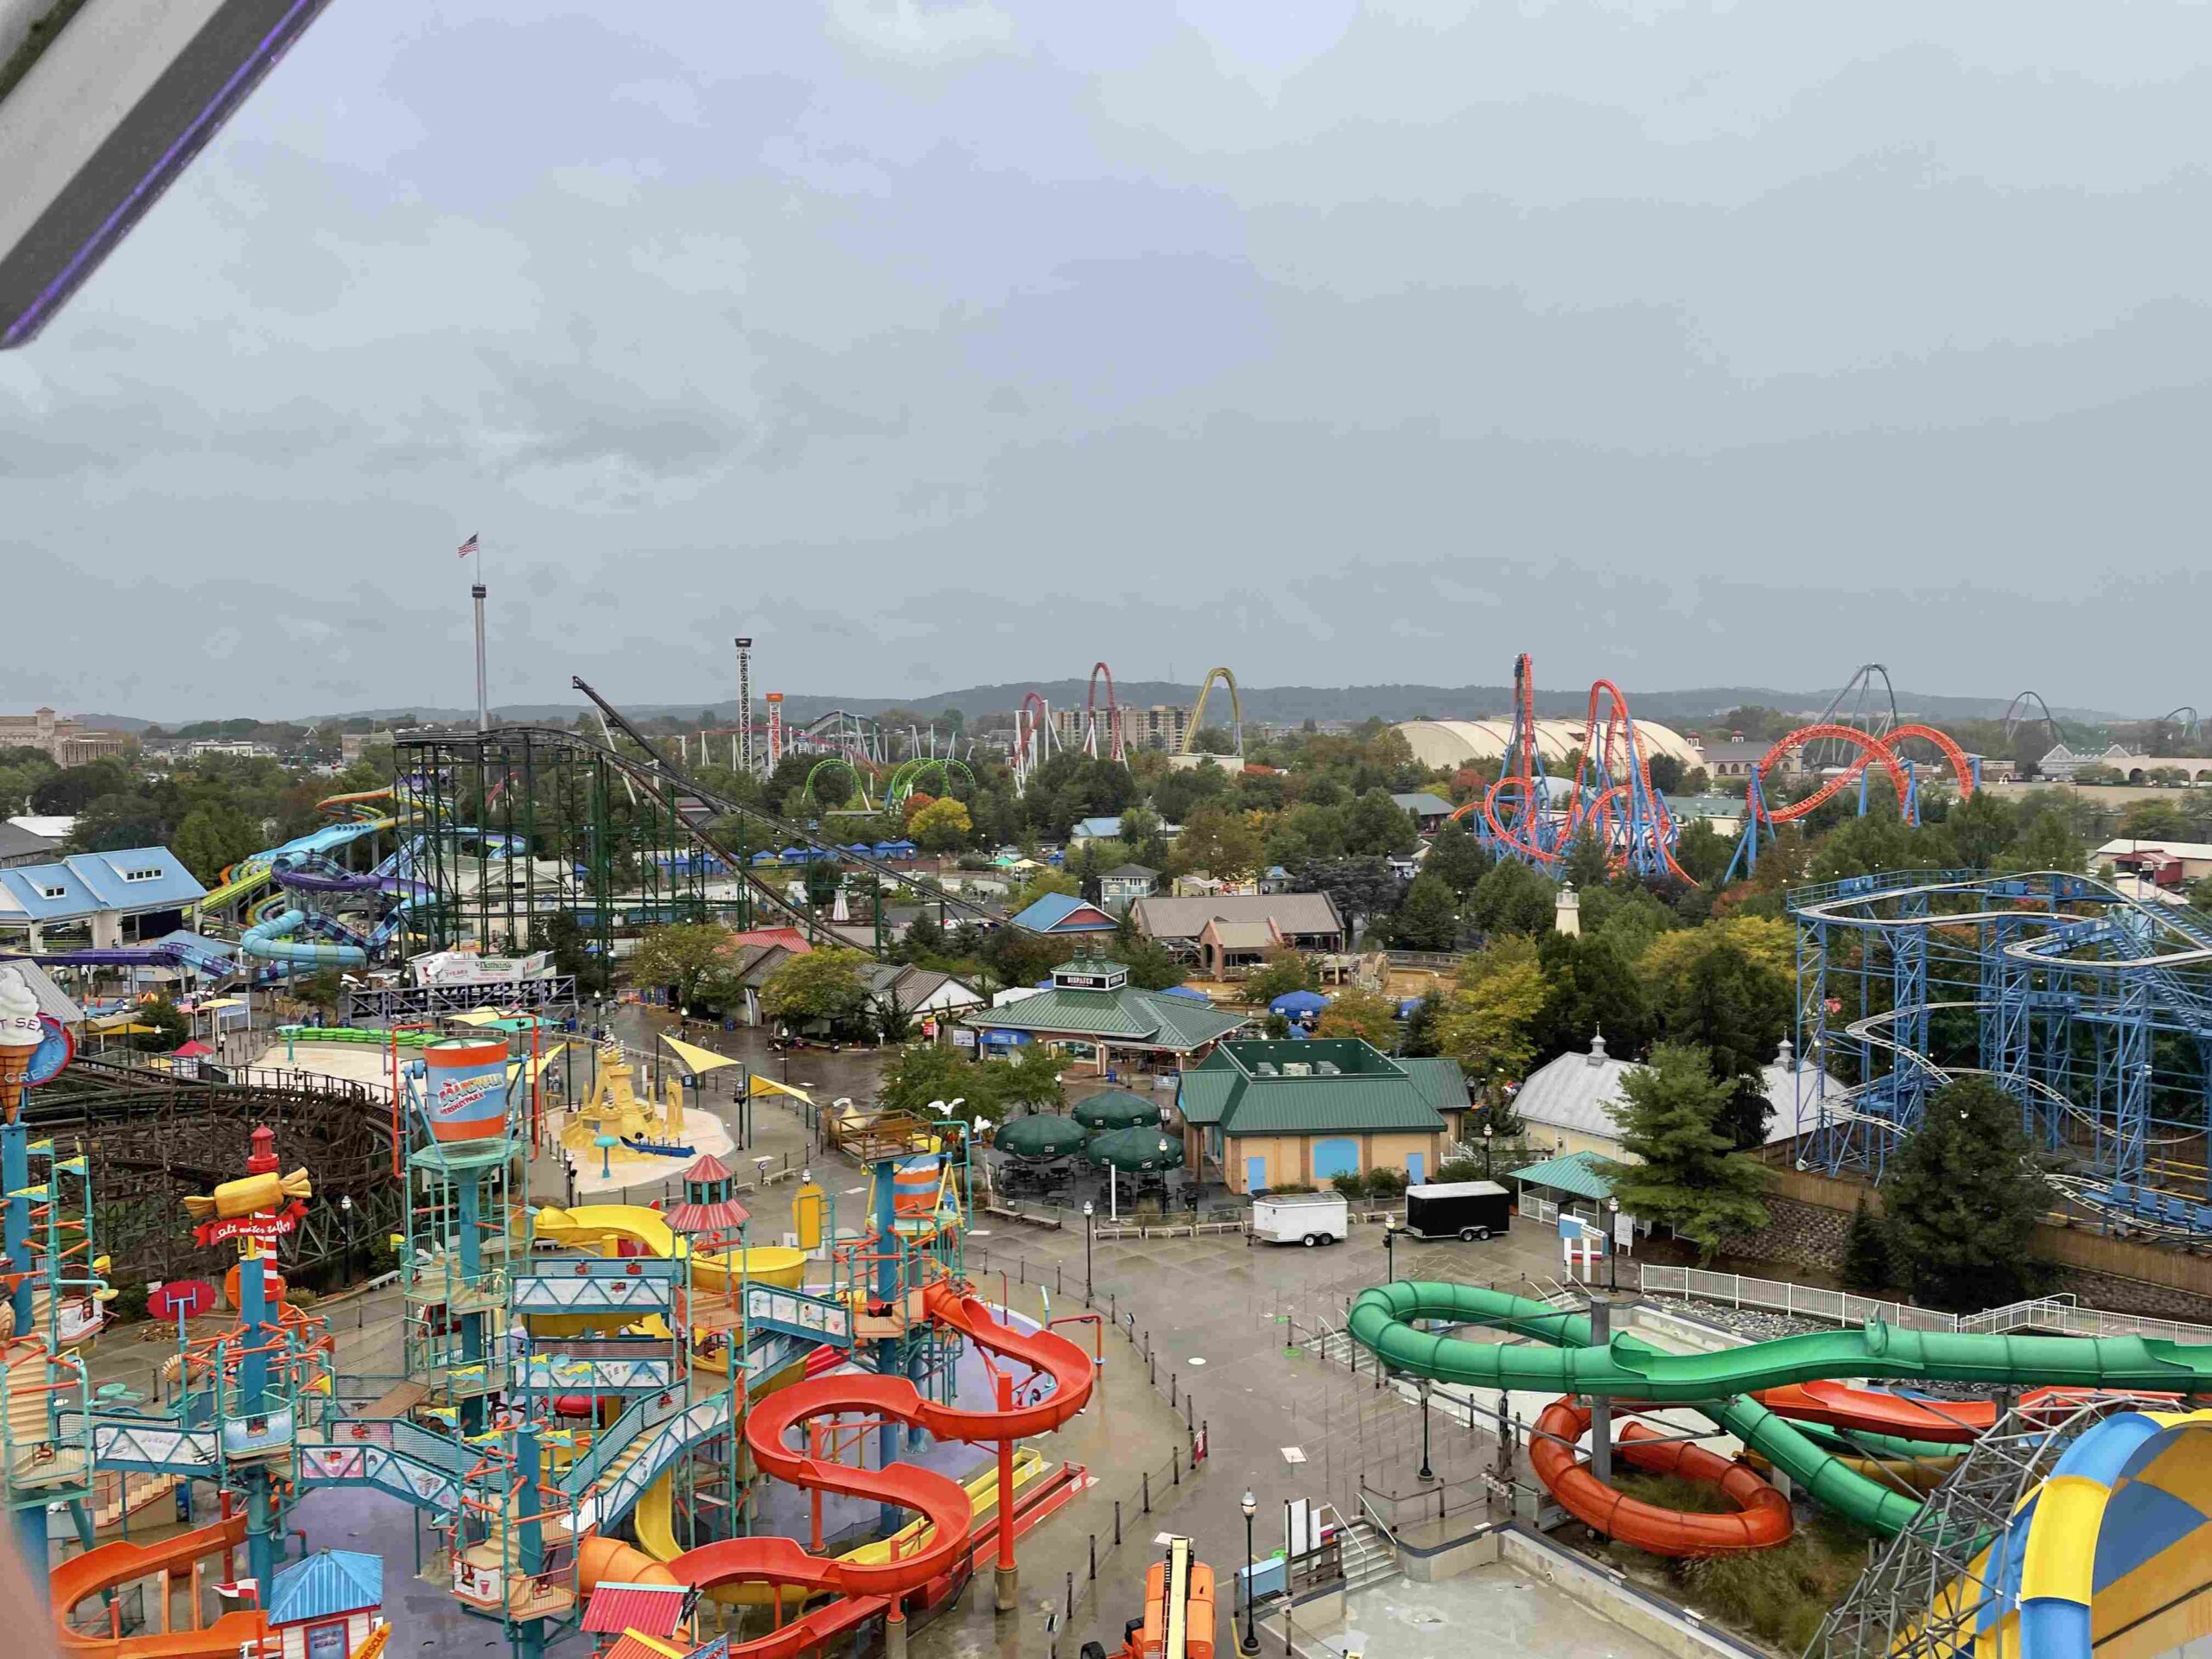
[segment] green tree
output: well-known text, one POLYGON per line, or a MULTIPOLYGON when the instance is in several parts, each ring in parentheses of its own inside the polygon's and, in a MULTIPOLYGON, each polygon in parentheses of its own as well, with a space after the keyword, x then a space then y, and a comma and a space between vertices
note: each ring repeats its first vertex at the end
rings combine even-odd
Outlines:
POLYGON ((2030 1255, 2038 1222, 2050 1200, 2049 1190, 2035 1168, 2017 1103, 1986 1077, 1969 1077, 1951 1082, 1928 1099, 1920 1123, 1906 1135, 1891 1164, 1884 1192, 1894 1255, 1916 1300, 1953 1312, 1976 1309, 2020 1300, 2034 1289, 2030 1255))
POLYGON ((1727 1238, 1756 1231, 1768 1224, 1768 1211, 1760 1197, 1766 1174, 1760 1166, 1735 1150, 1725 1122, 1732 1090, 1727 1079, 1715 1077, 1706 1052, 1694 1046, 1664 1041, 1655 1047, 1646 1065, 1625 1074, 1619 1085, 1623 1100, 1614 1109, 1624 1150, 1641 1161, 1609 1166, 1613 1192, 1624 1209, 1647 1222, 1664 1224, 1697 1245, 1703 1261, 1709 1261, 1727 1238))
POLYGON ((608 977, 606 968, 591 951, 591 940, 572 911, 561 911, 538 917, 532 923, 529 943, 529 950, 546 951, 550 965, 557 975, 574 976, 580 995, 604 990, 608 977))
POLYGON ((2089 844, 2063 809, 2038 801, 2037 810, 2024 818, 2018 836, 1999 862, 2003 869, 2018 872, 2050 870, 2075 874, 2086 873, 2089 844))
POLYGON ((1315 989, 1318 981, 1313 965, 1303 956, 1289 947, 1279 947, 1268 951, 1264 963, 1244 981, 1243 991, 1246 1000, 1264 1007, 1280 996, 1297 991, 1315 989))
POLYGON ((1063 1103, 1061 1076, 1072 1062, 1068 1056, 1035 1044, 1022 1046, 1016 1057, 1007 1061, 990 1063, 987 1068, 996 1072, 995 1096, 1006 1108, 1020 1105, 1033 1112, 1057 1110, 1063 1103))
POLYGON ((1497 861, 1480 843, 1466 820, 1451 818, 1437 830, 1421 866, 1422 874, 1440 878, 1463 900, 1497 861))
POLYGON ((187 814, 168 842, 170 849, 203 885, 213 887, 220 870, 259 849, 261 843, 256 830, 241 810, 233 805, 199 808, 187 814))
POLYGON ((2018 818, 2014 808, 1988 790, 1979 791, 1951 810, 1944 821, 1962 867, 1978 869, 1994 869, 2018 832, 2018 818))
POLYGON ((1763 1145, 1771 1105, 1765 1094, 1763 1068, 1775 1058, 1791 1015, 1791 993, 1789 982, 1732 944, 1721 942, 1695 956, 1685 973, 1666 983, 1660 995, 1660 1025, 1669 1041, 1698 1046, 1705 1052, 1716 1074, 1728 1084, 1732 1096, 1725 1123, 1738 1149, 1763 1145))
POLYGON ((1690 823, 1682 830, 1675 850, 1676 861, 1694 880, 1704 885, 1717 881, 1726 872, 1734 854, 1734 842, 1718 833, 1708 821, 1700 818, 1690 823))
POLYGON ((1654 1020, 1644 988, 1618 947, 1605 936, 1566 936, 1552 932, 1538 942, 1538 951, 1548 988, 1545 1001, 1530 1029, 1537 1060, 1572 1051, 1586 1051, 1599 1032, 1606 1038, 1611 1054, 1630 1059, 1642 1052, 1654 1033, 1654 1020))
POLYGON ((1139 934, 1128 942, 1117 942, 1114 953, 1128 970, 1129 983, 1136 988, 1161 992, 1185 983, 1189 976, 1187 968, 1156 941, 1139 934))
POLYGON ((1400 1052, 1405 1058, 1434 1058, 1441 1053, 1436 1028, 1445 1002, 1440 991, 1432 989, 1421 997, 1406 1023, 1400 1052))
POLYGON ((154 1028, 137 1034, 133 1039, 134 1047, 143 1052, 170 1053, 191 1038, 191 1022, 165 995, 141 1003, 133 1012, 132 1022, 154 1028))
POLYGON ((669 987, 678 1007, 689 1006, 699 992, 702 978, 727 964, 724 953, 734 938, 729 931, 714 923, 680 923, 650 928, 642 935, 627 963, 633 984, 669 987))
POLYGON ((960 1099, 959 1116, 995 1120, 1004 1109, 997 1088, 1007 1068, 962 1058, 958 1052, 928 1042, 900 1047, 881 1075, 876 1091, 878 1103, 884 1109, 925 1120, 943 1115, 955 1099, 960 1099))
POLYGON ((1611 868, 1607 853, 1594 834, 1587 830, 1579 836, 1562 857, 1560 873, 1563 880, 1573 886, 1578 893, 1587 893, 1604 888, 1611 879, 1611 868))
POLYGON ((762 1011, 772 1019, 791 1023, 826 1020, 836 1035, 857 1035, 868 1024, 868 989, 861 970, 865 959, 860 951, 838 947, 818 947, 811 952, 787 958, 771 973, 760 988, 762 1011))
POLYGON ((1171 868, 1179 874, 1201 872, 1220 880, 1242 881, 1255 875, 1261 866, 1265 838, 1257 816, 1210 804, 1195 810, 1188 818, 1171 852, 1171 868))
POLYGON ((1532 937, 1552 930, 1557 901, 1556 887, 1545 877, 1516 859, 1504 859, 1477 882, 1469 898, 1469 916, 1484 935, 1518 934, 1532 937))
POLYGON ((1846 1288, 1872 1294, 1884 1291, 1894 1282, 1893 1259, 1889 1232, 1881 1217, 1873 1213, 1862 1193, 1856 1203, 1846 1238, 1840 1275, 1846 1288))
POLYGON ((1395 1001, 1379 993, 1349 988, 1336 995, 1318 1019, 1314 1034, 1320 1038, 1356 1038, 1388 1054, 1395 1047, 1399 1033, 1395 1001))
POLYGON ((1353 856, 1392 855, 1410 851, 1418 842, 1417 825, 1412 814, 1396 805, 1387 789, 1375 789, 1357 796, 1344 816, 1344 843, 1346 852, 1353 856))
POLYGON ((1413 880, 1396 914, 1390 920, 1389 940, 1400 949, 1446 953, 1458 946, 1460 925, 1458 905, 1451 887, 1441 877, 1425 871, 1413 880))
POLYGON ((1521 1078, 1534 1052, 1531 1028, 1543 1006, 1548 988, 1535 944, 1523 938, 1499 938, 1463 962, 1455 989, 1445 1003, 1436 1021, 1436 1039, 1440 1052, 1457 1059, 1465 1076, 1482 1085, 1521 1078))

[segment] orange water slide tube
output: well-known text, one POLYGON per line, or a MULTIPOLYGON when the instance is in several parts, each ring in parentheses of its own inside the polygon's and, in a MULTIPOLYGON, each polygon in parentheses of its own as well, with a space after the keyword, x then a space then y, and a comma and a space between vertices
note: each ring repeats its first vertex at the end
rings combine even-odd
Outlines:
POLYGON ((1789 1502, 1747 1464, 1722 1457, 1686 1440, 1664 1439, 1633 1421, 1624 1426, 1616 1443, 1616 1456, 1637 1469, 1713 1485, 1738 1507, 1733 1514, 1707 1514, 1670 1510, 1630 1497, 1599 1481, 1575 1446, 1592 1421, 1590 1408, 1570 1397, 1555 1401, 1539 1415, 1530 1452, 1531 1465, 1540 1482, 1574 1516, 1600 1533, 1659 1555, 1683 1558, 1737 1554, 1771 1548, 1789 1541, 1795 1526, 1789 1502))
POLYGON ((176 1577, 189 1584, 195 1562, 243 1544, 246 1531, 246 1516, 243 1514, 150 1545, 120 1541, 99 1546, 64 1560, 50 1571, 50 1599, 54 1618, 57 1645, 64 1655, 91 1656, 95 1659, 235 1659, 243 1643, 259 1641, 266 1633, 265 1616, 258 1610, 226 1612, 200 1630, 146 1633, 118 1638, 73 1628, 69 1616, 81 1604, 107 1590, 159 1573, 176 1577))

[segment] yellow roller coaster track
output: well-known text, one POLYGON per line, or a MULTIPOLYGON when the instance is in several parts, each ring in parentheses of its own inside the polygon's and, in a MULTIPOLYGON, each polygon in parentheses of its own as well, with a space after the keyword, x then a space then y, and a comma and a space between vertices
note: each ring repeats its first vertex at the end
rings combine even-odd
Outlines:
POLYGON ((1208 696, 1217 678, 1226 685, 1230 696, 1236 755, 1243 755, 1241 701, 1234 674, 1227 667, 1217 666, 1209 670, 1202 683, 1193 707, 1190 725, 1185 734, 1181 753, 1194 753, 1193 742, 1205 723, 1205 715, 1208 696))

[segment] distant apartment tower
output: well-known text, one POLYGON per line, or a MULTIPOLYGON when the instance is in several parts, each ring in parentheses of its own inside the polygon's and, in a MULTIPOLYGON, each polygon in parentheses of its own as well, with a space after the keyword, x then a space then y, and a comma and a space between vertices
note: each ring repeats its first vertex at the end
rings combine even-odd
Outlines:
MULTIPOLYGON (((1191 727, 1192 708, 1179 705, 1154 705, 1148 708, 1123 707, 1120 711, 1127 748, 1174 752, 1180 749, 1191 727)), ((1080 749, 1083 741, 1085 711, 1080 704, 1071 708, 1059 706, 1051 710, 1055 749, 1080 749)), ((1105 754, 1109 747, 1102 731, 1099 753, 1105 754)), ((1103 721, 1104 712, 1102 707, 1098 717, 1103 721)))
POLYGON ((30 715, 0 715, 0 748, 30 747, 41 750, 63 767, 73 767, 100 758, 123 753, 129 741, 124 734, 90 728, 76 720, 58 717, 51 707, 41 707, 30 715))

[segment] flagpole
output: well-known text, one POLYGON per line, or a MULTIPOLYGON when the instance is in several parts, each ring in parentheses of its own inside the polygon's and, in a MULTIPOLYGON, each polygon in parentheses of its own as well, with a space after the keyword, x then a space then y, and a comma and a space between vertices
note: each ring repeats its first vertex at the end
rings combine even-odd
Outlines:
POLYGON ((480 536, 474 537, 474 579, 471 590, 474 613, 477 728, 480 734, 489 730, 486 664, 485 606, 486 589, 482 581, 480 536))

